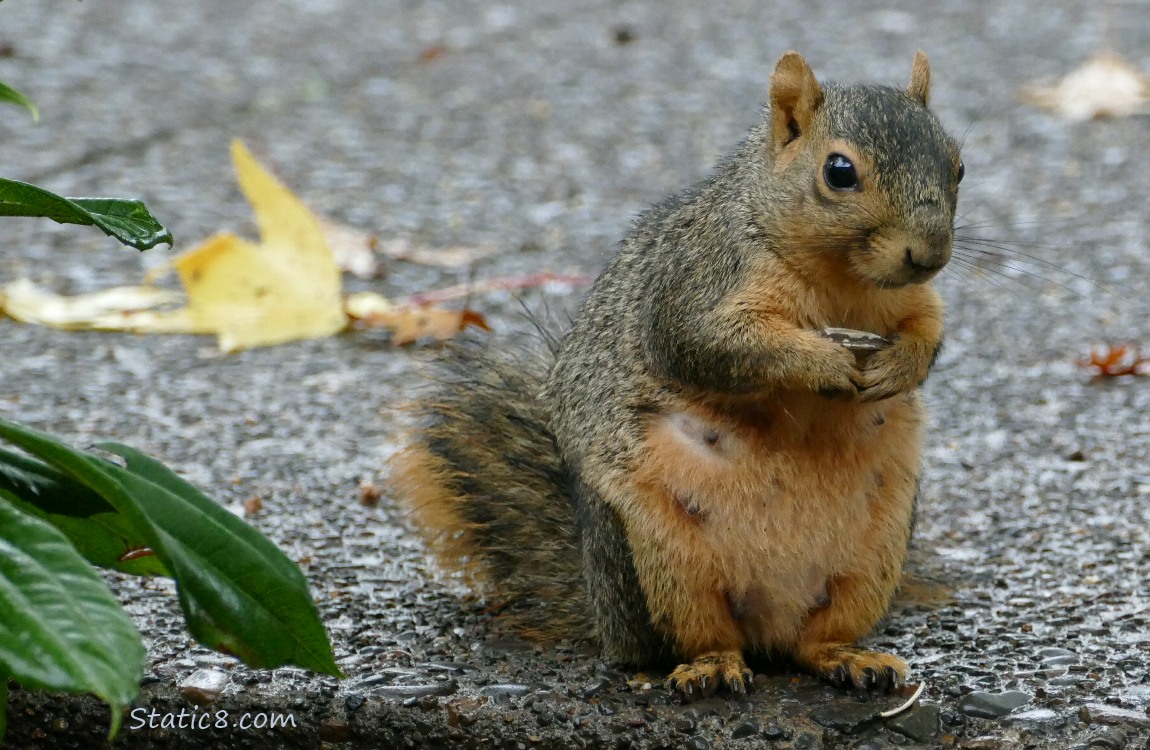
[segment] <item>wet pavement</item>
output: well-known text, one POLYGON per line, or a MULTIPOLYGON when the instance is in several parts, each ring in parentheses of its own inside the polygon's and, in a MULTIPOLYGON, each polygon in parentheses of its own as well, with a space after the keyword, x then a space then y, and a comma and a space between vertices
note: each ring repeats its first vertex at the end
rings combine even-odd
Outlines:
MULTIPOLYGON (((254 672, 188 642, 169 582, 108 578, 149 640, 150 667, 116 747, 411 747, 1146 748, 1150 738, 1150 380, 1095 380, 1077 363, 1098 341, 1150 345, 1144 156, 1150 151, 1147 118, 1069 124, 1021 104, 1017 91, 1033 79, 1062 75, 1107 44, 1150 71, 1150 17, 1135 3, 1073 4, 962 2, 572 2, 496 3, 372 1, 133 3, 22 1, 0 4, 0 77, 37 100, 43 119, 35 127, 15 108, 0 110, 1 173, 71 195, 139 195, 176 234, 179 250, 220 229, 254 231, 228 165, 228 141, 240 136, 316 209, 349 225, 431 247, 494 244, 501 252, 469 269, 447 270, 394 262, 381 279, 348 284, 397 296, 478 278, 528 272, 595 273, 636 212, 704 173, 754 119, 773 61, 790 46, 803 52, 821 77, 903 83, 919 46, 932 56, 934 107, 964 143, 963 220, 1007 254, 958 258, 938 282, 948 305, 948 344, 925 391, 933 412, 912 570, 944 582, 950 592, 935 601, 901 603, 869 641, 904 656, 926 689, 916 709, 879 719, 898 699, 852 695, 797 674, 785 664, 763 665, 750 698, 682 704, 661 687, 658 672, 635 676, 602 663, 583 643, 541 648, 514 638, 458 584, 437 578, 389 497, 373 507, 360 503, 361 482, 378 482, 402 426, 393 409, 416 385, 432 348, 391 349, 384 335, 361 333, 219 357, 209 339, 58 332, 1 321, 0 413, 83 444, 110 436, 156 455, 232 508, 258 496, 264 508, 250 519, 300 563, 311 582, 346 677, 342 682, 292 669, 254 672), (220 711, 226 727, 178 729, 220 711)), ((65 293, 134 282, 167 254, 120 249, 94 231, 6 219, 4 281, 27 275, 65 293)), ((8 746, 15 748, 99 747, 107 726, 107 709, 92 699, 15 691, 11 698, 8 746)), ((508 346, 530 333, 518 303, 506 294, 473 299, 508 346)), ((535 290, 524 295, 527 308, 561 315, 577 303, 577 290, 535 290)))

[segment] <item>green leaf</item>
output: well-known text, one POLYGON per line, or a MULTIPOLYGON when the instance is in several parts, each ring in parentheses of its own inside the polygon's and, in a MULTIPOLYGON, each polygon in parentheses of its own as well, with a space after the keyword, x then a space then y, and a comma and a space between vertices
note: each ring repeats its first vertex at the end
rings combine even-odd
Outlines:
POLYGON ((322 624, 300 569, 261 534, 156 461, 125 446, 108 442, 97 447, 126 459, 125 467, 72 449, 48 435, 0 419, 0 436, 37 456, 100 495, 143 532, 150 547, 176 579, 180 597, 192 635, 208 647, 232 652, 254 667, 272 667, 290 663, 324 673, 339 674, 322 624))
POLYGON ((122 243, 143 251, 161 243, 173 244, 172 234, 154 218, 141 201, 104 198, 65 198, 33 185, 13 180, 0 179, 0 216, 19 216, 48 218, 60 223, 93 225, 122 243))
POLYGON ((41 520, 20 512, 5 500, 6 493, 0 491, 0 673, 30 687, 94 694, 110 705, 112 713, 112 736, 119 729, 123 707, 131 702, 138 692, 146 652, 138 631, 99 576, 58 530, 41 520))
POLYGON ((34 121, 38 122, 39 116, 38 110, 33 102, 21 93, 0 81, 0 102, 9 103, 24 107, 30 112, 34 121))
POLYGON ((9 501, 21 511, 42 518, 64 533, 80 553, 90 562, 98 566, 136 575, 171 575, 158 557, 139 548, 146 548, 146 537, 128 518, 121 514, 96 493, 56 469, 29 457, 0 449, 0 491, 7 491, 9 501))
POLYGON ((297 566, 263 535, 152 458, 118 443, 103 443, 96 446, 127 460, 126 471, 113 466, 129 496, 165 498, 140 507, 159 531, 162 541, 154 547, 175 574, 192 635, 208 646, 234 653, 251 666, 274 666, 291 663, 320 672, 340 674, 305 579, 297 566))

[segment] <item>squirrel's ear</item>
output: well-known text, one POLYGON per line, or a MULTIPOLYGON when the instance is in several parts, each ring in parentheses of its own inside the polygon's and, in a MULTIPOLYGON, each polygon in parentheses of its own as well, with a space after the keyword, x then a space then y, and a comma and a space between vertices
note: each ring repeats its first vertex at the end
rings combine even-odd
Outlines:
POLYGON ((809 127, 815 113, 822 104, 823 93, 811 69, 803 57, 795 51, 787 51, 778 61, 770 80, 770 96, 772 141, 776 152, 805 133, 809 127))
POLYGON ((908 90, 909 94, 925 106, 929 105, 930 81, 930 69, 927 55, 921 50, 917 50, 914 58, 908 90))

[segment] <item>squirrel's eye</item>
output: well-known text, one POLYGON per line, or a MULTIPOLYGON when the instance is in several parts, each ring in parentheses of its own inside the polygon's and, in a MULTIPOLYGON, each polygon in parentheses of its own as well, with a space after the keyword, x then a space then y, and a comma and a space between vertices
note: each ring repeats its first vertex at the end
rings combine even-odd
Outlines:
POLYGON ((964 161, 960 160, 958 168, 956 183, 961 183, 962 180, 965 174, 965 170, 964 161))
POLYGON ((836 153, 831 153, 825 163, 823 173, 825 182, 832 190, 843 191, 857 189, 859 185, 858 176, 854 165, 846 156, 836 153))

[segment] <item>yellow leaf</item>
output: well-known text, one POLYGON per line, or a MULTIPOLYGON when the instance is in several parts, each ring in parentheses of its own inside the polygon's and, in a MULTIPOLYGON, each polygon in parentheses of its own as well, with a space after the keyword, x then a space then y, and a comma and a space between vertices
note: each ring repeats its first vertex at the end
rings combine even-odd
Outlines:
POLYGON ((188 295, 190 316, 197 328, 217 331, 221 351, 229 351, 299 339, 331 335, 346 327, 346 318, 342 310, 340 272, 329 250, 317 219, 295 195, 259 165, 239 140, 232 142, 232 156, 241 189, 251 204, 262 239, 258 245, 227 234, 217 235, 173 260, 188 295))
MULTIPOLYGON (((375 242, 369 236, 328 222, 326 226, 292 193, 257 162, 238 139, 232 143, 232 156, 241 188, 252 207, 262 240, 256 244, 231 234, 217 234, 171 261, 185 289, 187 306, 171 310, 178 293, 149 287, 125 287, 69 298, 43 291, 24 280, 0 290, 0 310, 19 320, 69 328, 92 328, 149 333, 215 333, 224 352, 334 334, 352 325, 390 328, 394 344, 406 344, 423 338, 446 339, 473 325, 490 331, 483 316, 469 309, 454 311, 437 307, 425 300, 396 305, 377 294, 352 295, 345 310, 341 292, 341 272, 325 234, 325 229, 364 273, 373 271, 375 242)), ((466 256, 462 252, 448 259, 455 262, 466 256)))
POLYGON ((319 222, 297 197, 260 166, 238 139, 232 143, 232 155, 240 186, 252 207, 262 239, 256 244, 229 234, 217 234, 172 260, 186 292, 187 306, 179 310, 153 311, 149 310, 172 301, 173 292, 141 287, 131 296, 118 289, 69 299, 27 287, 8 288, 5 306, 14 318, 56 326, 154 333, 216 333, 220 350, 225 352, 307 338, 331 335, 347 327, 348 320, 342 309, 341 274, 325 241, 319 222))
POLYGON ((86 294, 63 296, 42 289, 27 279, 19 279, 0 289, 0 312, 21 322, 75 330, 163 331, 208 332, 191 330, 195 325, 186 315, 186 310, 159 311, 154 309, 182 302, 182 295, 175 291, 146 286, 128 287, 117 287, 86 294))

